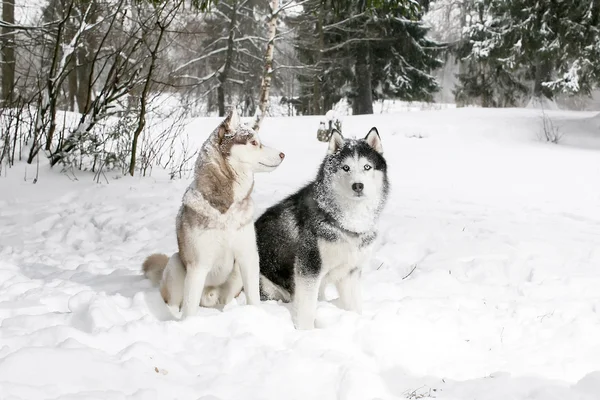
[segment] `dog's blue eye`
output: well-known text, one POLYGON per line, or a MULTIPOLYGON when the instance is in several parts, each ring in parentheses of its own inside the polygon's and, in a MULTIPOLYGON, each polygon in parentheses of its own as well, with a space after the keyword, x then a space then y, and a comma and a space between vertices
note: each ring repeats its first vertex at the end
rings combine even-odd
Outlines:
POLYGON ((370 165, 366 164, 365 166, 364 164, 364 170, 368 171, 369 170, 372 168, 370 165))
POLYGON ((345 171, 348 172, 350 169, 351 168, 347 165, 345 165, 341 168, 345 171))

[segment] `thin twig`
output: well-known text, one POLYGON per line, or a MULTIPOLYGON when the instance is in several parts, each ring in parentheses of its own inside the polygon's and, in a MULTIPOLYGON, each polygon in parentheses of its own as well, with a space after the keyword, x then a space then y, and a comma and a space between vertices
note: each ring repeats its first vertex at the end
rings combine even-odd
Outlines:
POLYGON ((407 278, 414 272, 417 267, 418 264, 414 264, 412 269, 411 270, 407 275, 402 278, 402 280, 406 279, 407 278))
POLYGON ((36 175, 33 181, 34 184, 36 184, 38 180, 39 176, 39 154, 38 152, 36 159, 37 157, 36 166, 36 175))

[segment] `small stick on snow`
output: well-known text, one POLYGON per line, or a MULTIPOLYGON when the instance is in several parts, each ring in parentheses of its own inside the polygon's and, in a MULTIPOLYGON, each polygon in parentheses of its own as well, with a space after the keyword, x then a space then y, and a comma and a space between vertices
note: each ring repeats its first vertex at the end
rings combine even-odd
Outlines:
POLYGON ((36 169, 36 175, 33 181, 33 184, 36 184, 38 180, 39 176, 39 153, 37 154, 36 169))
POLYGON ((402 278, 402 280, 403 280, 407 278, 414 272, 417 267, 418 264, 414 264, 413 268, 411 270, 407 275, 402 278))
POLYGON ((382 262, 378 268, 375 270, 378 270, 382 267, 384 263, 382 262))

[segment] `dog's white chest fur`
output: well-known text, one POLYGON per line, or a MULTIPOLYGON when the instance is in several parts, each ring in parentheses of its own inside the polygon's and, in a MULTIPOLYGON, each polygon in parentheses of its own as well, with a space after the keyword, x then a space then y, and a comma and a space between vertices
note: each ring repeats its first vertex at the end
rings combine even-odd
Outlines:
POLYGON ((224 283, 233 270, 234 262, 234 251, 233 246, 236 244, 232 237, 237 236, 237 231, 212 230, 208 231, 197 232, 197 236, 196 245, 202 248, 206 255, 212 262, 211 268, 207 275, 205 285, 214 286, 218 286, 224 283), (210 243, 208 240, 210 237, 210 243))
POLYGON ((234 268, 235 254, 239 254, 253 243, 247 243, 254 241, 254 235, 249 235, 249 231, 254 229, 252 224, 253 204, 247 204, 243 207, 239 207, 238 203, 234 203, 226 213, 217 215, 205 226, 199 226, 193 229, 190 235, 193 239, 195 247, 199 249, 211 267, 207 275, 205 285, 214 286, 222 285, 227 280, 234 268))
POLYGON ((334 282, 344 278, 350 274, 354 270, 360 270, 363 264, 370 255, 372 246, 360 247, 361 242, 359 238, 348 236, 347 235, 335 242, 320 239, 318 243, 319 251, 321 258, 322 272, 323 276, 327 275, 327 281, 334 282))

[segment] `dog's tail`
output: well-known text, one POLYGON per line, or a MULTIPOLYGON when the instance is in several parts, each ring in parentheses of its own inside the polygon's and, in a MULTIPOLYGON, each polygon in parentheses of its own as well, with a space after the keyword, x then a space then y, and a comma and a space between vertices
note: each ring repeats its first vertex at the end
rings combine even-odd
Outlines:
POLYGON ((156 286, 161 280, 163 272, 167 265, 169 260, 168 256, 164 254, 155 253, 147 257, 144 261, 142 265, 142 269, 145 277, 149 279, 156 286))

